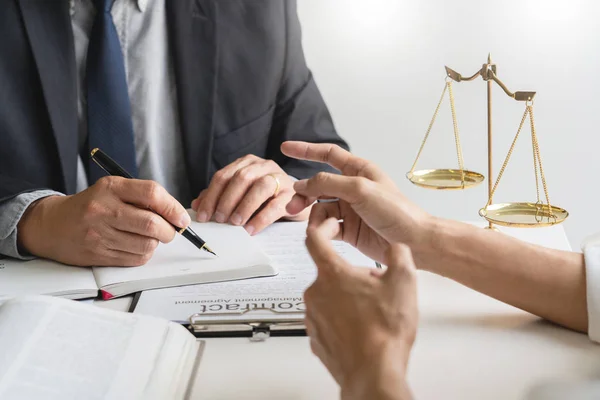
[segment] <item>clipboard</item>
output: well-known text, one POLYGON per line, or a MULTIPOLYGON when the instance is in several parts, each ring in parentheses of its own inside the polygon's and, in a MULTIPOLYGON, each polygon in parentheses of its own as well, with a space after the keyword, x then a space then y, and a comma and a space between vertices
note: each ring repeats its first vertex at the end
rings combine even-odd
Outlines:
POLYGON ((190 316, 188 322, 187 327, 194 336, 198 338, 217 337, 248 337, 253 342, 261 342, 266 341, 269 337, 286 336, 306 336, 306 331, 304 321, 304 314, 296 311, 291 312, 275 310, 268 308, 256 308, 239 312, 215 313, 195 313, 190 316), (263 311, 273 315, 271 317, 257 317, 256 312, 263 311))
MULTIPOLYGON (((200 313, 195 313, 186 318, 182 316, 177 320, 172 320, 181 324, 189 330, 198 339, 206 338, 247 337, 254 342, 261 342, 266 340, 270 337, 295 336, 307 336, 304 321, 305 313, 296 309, 292 310, 285 310, 260 307, 254 307, 241 310, 224 312, 216 311, 207 311, 200 313)), ((134 312, 142 292, 138 292, 134 297, 128 312, 134 312)), ((375 262, 376 269, 384 269, 381 265, 375 262)))

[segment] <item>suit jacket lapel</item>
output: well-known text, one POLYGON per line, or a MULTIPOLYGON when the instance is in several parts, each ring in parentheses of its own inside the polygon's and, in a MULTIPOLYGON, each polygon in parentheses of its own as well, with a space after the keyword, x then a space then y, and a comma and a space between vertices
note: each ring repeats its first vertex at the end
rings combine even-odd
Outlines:
POLYGON ((74 50, 74 43, 68 1, 26 0, 20 0, 20 6, 32 50, 37 66, 47 107, 57 146, 65 187, 67 194, 71 194, 76 191, 78 142, 76 64, 74 50))
POLYGON ((188 173, 192 197, 196 195, 209 184, 213 134, 213 120, 216 98, 217 57, 218 53, 216 24, 218 8, 217 2, 213 0, 178 0, 166 2, 170 45, 174 61, 178 98, 179 113, 183 138, 187 175, 188 173))

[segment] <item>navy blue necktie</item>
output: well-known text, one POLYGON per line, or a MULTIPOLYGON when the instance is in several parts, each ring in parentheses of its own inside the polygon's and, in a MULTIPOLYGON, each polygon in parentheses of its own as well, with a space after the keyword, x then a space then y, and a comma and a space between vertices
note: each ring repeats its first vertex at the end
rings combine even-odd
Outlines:
MULTIPOLYGON (((135 156, 134 138, 130 104, 123 57, 117 32, 110 11, 113 0, 94 0, 96 8, 96 16, 90 36, 86 68, 88 139, 88 149, 100 148, 133 176, 137 178, 137 168, 135 156)), ((106 175, 88 156, 89 162, 88 175, 89 185, 95 183, 98 179, 106 175)))

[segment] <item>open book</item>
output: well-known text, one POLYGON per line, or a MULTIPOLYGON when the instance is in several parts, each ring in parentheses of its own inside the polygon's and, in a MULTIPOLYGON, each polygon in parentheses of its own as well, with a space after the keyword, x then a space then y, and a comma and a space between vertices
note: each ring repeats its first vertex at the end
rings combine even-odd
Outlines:
POLYGON ((219 255, 217 257, 198 249, 179 234, 170 244, 160 244, 151 260, 145 266, 128 268, 107 267, 81 268, 63 265, 52 261, 40 259, 29 261, 21 261, 9 259, 0 259, 0 300, 23 295, 43 294, 76 299, 96 297, 100 289, 103 299, 109 299, 144 290, 194 284, 242 279, 276 275, 276 269, 272 267, 269 259, 243 228, 224 224, 192 222, 191 226, 211 247, 219 255))
POLYGON ((2 348, 0 359, 0 399, 7 399, 148 399, 184 399, 191 390, 193 379, 201 358, 204 343, 199 341, 184 328, 179 325, 152 317, 135 315, 103 309, 67 300, 49 297, 38 296, 11 299, 0 305, 0 341, 2 348))

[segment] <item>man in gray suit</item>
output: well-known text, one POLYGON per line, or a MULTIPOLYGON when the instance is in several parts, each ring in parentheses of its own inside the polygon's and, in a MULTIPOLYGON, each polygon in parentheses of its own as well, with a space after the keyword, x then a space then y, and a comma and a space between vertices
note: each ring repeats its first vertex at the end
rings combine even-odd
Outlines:
POLYGON ((0 146, 0 254, 13 257, 40 256, 75 265, 130 266, 146 263, 159 242, 168 242, 176 235, 170 224, 146 209, 151 208, 171 223, 185 227, 191 220, 183 208, 191 205, 200 221, 212 220, 243 226, 253 235, 278 219, 306 219, 307 211, 291 216, 284 207, 294 195, 293 180, 306 178, 328 168, 318 164, 286 158, 278 149, 286 139, 333 143, 348 147, 335 131, 331 118, 304 59, 295 0, 176 0, 8 0, 0 14, 0 146), (100 147, 139 179, 128 180, 106 176, 89 161, 90 149, 100 147))

